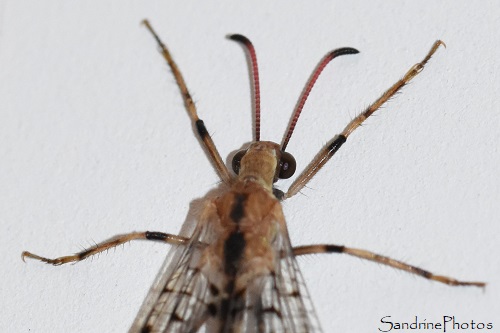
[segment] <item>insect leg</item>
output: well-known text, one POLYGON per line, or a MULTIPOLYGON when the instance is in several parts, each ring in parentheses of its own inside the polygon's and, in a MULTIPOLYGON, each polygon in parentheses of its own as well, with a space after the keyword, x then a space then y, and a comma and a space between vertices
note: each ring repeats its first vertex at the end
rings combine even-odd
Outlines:
POLYGON ((360 258, 369 260, 411 273, 425 278, 431 280, 454 286, 470 286, 485 287, 486 283, 478 282, 460 281, 450 277, 438 275, 436 275, 424 269, 384 256, 365 250, 336 245, 330 245, 323 244, 321 245, 315 245, 301 246, 293 248, 293 253, 297 256, 301 255, 325 253, 345 253, 360 258))
POLYGON ((56 266, 68 263, 81 261, 89 257, 133 240, 146 240, 161 241, 173 245, 181 245, 186 244, 189 240, 189 238, 160 232, 153 232, 148 231, 144 232, 136 232, 128 234, 116 236, 107 241, 98 244, 73 255, 60 257, 53 259, 46 258, 26 251, 22 252, 21 256, 24 262, 26 257, 38 260, 56 266))
POLYGON ((423 70, 426 64, 441 45, 446 46, 443 42, 439 40, 433 44, 431 49, 422 61, 412 66, 406 74, 386 91, 373 103, 369 107, 350 122, 341 133, 337 135, 321 150, 307 167, 297 178, 289 188, 284 198, 289 198, 298 193, 332 157, 347 139, 347 137, 369 117, 411 80, 423 70))
POLYGON ((153 29, 148 20, 143 20, 143 23, 152 34, 159 46, 162 54, 171 69, 183 97, 186 108, 190 117, 196 128, 198 134, 205 148, 208 153, 213 164, 222 181, 227 184, 231 184, 232 178, 217 149, 202 120, 198 116, 196 108, 192 98, 189 92, 183 77, 177 65, 171 55, 165 44, 161 41, 159 37, 153 29))

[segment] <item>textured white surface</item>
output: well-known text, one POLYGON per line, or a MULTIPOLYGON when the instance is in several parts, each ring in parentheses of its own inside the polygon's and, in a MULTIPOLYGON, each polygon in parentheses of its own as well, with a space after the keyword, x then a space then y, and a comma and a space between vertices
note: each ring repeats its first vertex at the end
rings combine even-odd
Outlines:
POLYGON ((116 234, 138 230, 179 231, 188 212, 219 181, 194 136, 177 87, 149 33, 138 23, 147 16, 170 48, 196 100, 199 111, 223 156, 251 139, 249 78, 243 50, 223 37, 230 32, 250 36, 256 47, 261 71, 262 97, 262 138, 279 141, 304 83, 319 60, 331 49, 349 45, 360 49, 360 55, 341 57, 328 66, 311 95, 289 147, 301 169, 336 132, 423 57, 437 37, 445 41, 449 48, 439 50, 424 72, 395 99, 357 131, 304 192, 284 204, 293 244, 334 243, 369 249, 456 278, 489 281, 487 291, 439 285, 378 265, 339 255, 304 257, 300 263, 325 332, 376 332, 381 317, 388 315, 400 320, 412 320, 415 314, 434 322, 444 315, 455 315, 459 321, 485 321, 500 325, 498 248, 500 233, 498 206, 500 199, 499 166, 500 119, 498 107, 500 6, 494 1, 258 1, 149 2, 125 1, 75 2, 3 0, 0 4, 0 208, 2 268, 0 332, 123 332, 128 329, 169 248, 160 244, 136 242, 86 262, 54 268, 30 260, 26 265, 19 259, 22 249, 49 256, 64 255, 116 234))

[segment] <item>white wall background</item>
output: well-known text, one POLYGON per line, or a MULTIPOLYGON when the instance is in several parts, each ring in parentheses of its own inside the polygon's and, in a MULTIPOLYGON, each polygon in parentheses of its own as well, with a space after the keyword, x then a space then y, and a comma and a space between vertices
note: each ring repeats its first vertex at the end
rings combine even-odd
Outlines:
POLYGON ((203 197, 219 180, 198 144, 176 86, 149 33, 138 23, 148 17, 173 53, 196 100, 199 111, 223 156, 251 139, 250 93, 247 66, 242 48, 224 38, 227 33, 242 33, 253 39, 261 67, 263 139, 279 141, 299 95, 313 68, 329 50, 348 45, 360 49, 360 55, 339 58, 328 66, 311 95, 289 147, 301 169, 334 134, 423 57, 436 39, 443 39, 449 47, 438 51, 426 70, 351 138, 328 165, 301 194, 284 204, 293 244, 334 243, 369 249, 459 279, 488 281, 486 292, 473 288, 451 288, 379 265, 340 255, 319 255, 299 260, 325 332, 376 332, 381 317, 389 315, 400 321, 411 321, 415 315, 437 322, 444 315, 455 315, 460 322, 492 322, 500 326, 498 245, 500 238, 500 185, 498 167, 500 161, 499 60, 500 7, 496 1, 229 1, 109 1, 69 3, 58 1, 0 1, 0 235, 2 278, 0 332, 127 332, 170 247, 138 241, 92 260, 56 268, 33 261, 22 263, 20 256, 22 249, 52 257, 69 254, 113 235, 138 230, 180 231, 192 202, 203 197))

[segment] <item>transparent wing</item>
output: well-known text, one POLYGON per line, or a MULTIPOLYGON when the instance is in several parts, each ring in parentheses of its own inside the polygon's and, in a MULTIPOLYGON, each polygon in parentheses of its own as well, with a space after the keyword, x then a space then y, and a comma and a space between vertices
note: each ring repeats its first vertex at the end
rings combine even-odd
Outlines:
POLYGON ((206 244, 210 243, 211 235, 210 224, 199 222, 190 239, 189 243, 176 251, 171 251, 147 296, 131 328, 128 333, 145 332, 151 332, 160 333, 167 332, 175 333, 196 332, 206 319, 207 304, 209 295, 207 277, 199 271, 198 265, 201 253, 206 244))
POLYGON ((249 283, 246 292, 245 306, 241 318, 241 332, 250 333, 275 333, 279 332, 286 333, 312 333, 322 332, 321 328, 297 262, 294 256, 288 235, 286 231, 279 234, 273 245, 277 257, 275 271, 266 276, 260 276, 249 283))
MULTIPOLYGON (((207 321, 207 332, 270 333, 314 333, 322 332, 292 249, 289 238, 286 230, 279 232, 272 244, 275 260, 274 271, 250 277, 243 292, 228 300, 231 316, 224 323, 215 317, 209 317, 208 304, 221 304, 222 298, 211 295, 209 286, 218 282, 208 280, 222 278, 216 275, 208 276, 199 270, 200 257, 207 244, 211 244, 215 236, 210 223, 201 221, 197 226, 188 244, 168 257, 161 272, 150 291, 129 333, 147 332, 194 333, 207 321)), ((282 230, 281 226, 276 229, 282 230)))

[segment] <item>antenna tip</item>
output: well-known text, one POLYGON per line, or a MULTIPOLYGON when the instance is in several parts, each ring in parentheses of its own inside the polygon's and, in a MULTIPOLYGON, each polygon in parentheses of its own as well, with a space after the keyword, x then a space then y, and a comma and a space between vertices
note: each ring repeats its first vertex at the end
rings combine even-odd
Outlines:
POLYGON ((357 49, 349 47, 346 47, 342 48, 336 49, 327 54, 326 59, 328 59, 328 61, 330 61, 339 56, 345 55, 356 54, 360 53, 357 49))
POLYGON ((227 38, 235 41, 240 42, 247 45, 251 44, 250 40, 246 37, 244 35, 238 34, 229 34, 231 35, 227 35, 227 38))

